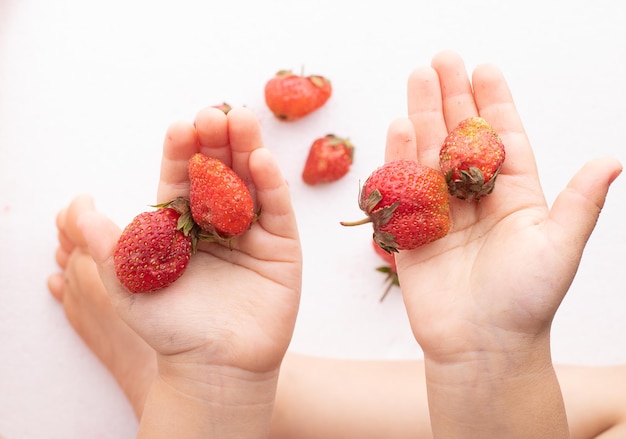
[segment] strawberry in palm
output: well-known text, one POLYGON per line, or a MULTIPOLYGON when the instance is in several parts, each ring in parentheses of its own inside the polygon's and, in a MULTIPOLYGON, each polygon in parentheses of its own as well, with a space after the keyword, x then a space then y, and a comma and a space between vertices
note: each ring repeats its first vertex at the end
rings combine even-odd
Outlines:
POLYGON ((359 207, 368 215, 364 220, 353 222, 342 222, 341 225, 350 226, 372 223, 374 231, 373 239, 385 252, 396 252, 400 250, 411 250, 446 236, 450 228, 450 219, 449 198, 446 184, 443 174, 437 170, 420 164, 412 160, 398 160, 387 163, 376 170, 368 177, 361 190, 359 197, 359 207))
POLYGON ((190 182, 189 200, 192 218, 201 230, 199 238, 203 240, 226 242, 248 230, 256 217, 253 198, 244 181, 229 167, 220 160, 205 155, 201 153, 196 153, 189 162, 188 167, 190 182))
POLYGON ((191 256, 193 247, 193 239, 187 226, 182 224, 180 212, 171 207, 164 207, 154 211, 141 213, 135 217, 123 231, 116 245, 114 252, 114 262, 116 274, 120 282, 132 293, 143 293, 152 292, 163 288, 173 283, 185 272, 191 256))
POLYGON ((505 151, 503 143, 495 130, 482 117, 471 117, 464 120, 454 129, 446 137, 440 150, 440 167, 446 179, 450 194, 458 198, 470 201, 477 201, 492 192, 495 186, 495 182, 505 157, 505 151))

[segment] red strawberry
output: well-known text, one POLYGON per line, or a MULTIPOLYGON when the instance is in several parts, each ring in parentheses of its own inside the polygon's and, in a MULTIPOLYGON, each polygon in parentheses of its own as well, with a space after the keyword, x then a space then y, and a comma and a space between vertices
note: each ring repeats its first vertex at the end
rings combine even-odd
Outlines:
POLYGON ((328 134, 315 140, 311 146, 305 164, 302 176, 304 182, 311 185, 336 181, 348 173, 353 160, 354 147, 350 141, 336 136, 332 134, 328 134))
POLYGON ((494 129, 481 117, 471 117, 464 120, 454 129, 450 132, 444 141, 440 151, 440 167, 447 180, 449 193, 457 198, 477 201, 492 192, 502 164, 505 158, 505 148, 500 138, 494 129))
POLYGON ((136 216, 132 221, 123 231, 116 245, 114 253, 114 262, 116 274, 120 282, 132 293, 143 293, 155 291, 165 287, 177 280, 186 270, 192 251, 192 238, 177 227, 181 215, 174 209, 169 207, 149 212, 144 212, 136 216))
POLYGON ((441 172, 412 160, 398 160, 387 163, 373 172, 365 182, 359 196, 359 206, 367 215, 366 219, 355 222, 341 222, 342 225, 350 226, 372 222, 374 231, 373 240, 386 252, 414 249, 444 237, 448 233, 450 226, 450 218, 449 199, 445 180, 441 172))
POLYGON ((386 278, 388 285, 380 299, 381 303, 383 301, 393 286, 399 286, 399 281, 397 273, 397 268, 394 253, 389 253, 384 250, 374 241, 372 241, 373 247, 376 254, 380 256, 386 264, 386 265, 378 267, 376 271, 386 274, 386 278))
POLYGON ((228 103, 224 102, 220 104, 213 105, 212 108, 216 108, 221 110, 226 114, 228 114, 232 108, 228 103))
POLYGON ((277 118, 283 121, 292 121, 303 117, 322 107, 331 96, 332 90, 330 81, 325 77, 318 75, 304 76, 295 74, 288 70, 279 71, 279 72, 265 84, 265 99, 267 105, 277 118))
POLYGON ((190 181, 190 190, 189 197, 191 213, 194 221, 204 231, 200 235, 200 239, 222 241, 227 241, 231 238, 242 234, 249 228, 256 217, 253 199, 249 190, 245 183, 234 171, 221 161, 197 152, 190 160, 188 166, 190 181))

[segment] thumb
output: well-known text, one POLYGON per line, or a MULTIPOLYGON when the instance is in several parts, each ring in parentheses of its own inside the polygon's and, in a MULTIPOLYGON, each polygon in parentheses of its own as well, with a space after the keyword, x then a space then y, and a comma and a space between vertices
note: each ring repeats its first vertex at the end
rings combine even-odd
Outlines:
POLYGON ((575 246, 579 256, 582 254, 583 249, 595 226, 604 204, 609 187, 622 171, 622 164, 614 158, 599 158, 586 163, 573 177, 566 188, 557 197, 551 209, 549 216, 549 224, 560 230, 554 236, 561 234, 564 242, 575 246))
POLYGON ((115 304, 120 299, 131 294, 125 290, 118 280, 115 271, 113 256, 115 247, 118 239, 121 234, 121 230, 107 217, 96 211, 89 211, 82 214, 77 220, 78 226, 81 230, 85 238, 89 252, 96 263, 101 279, 115 304))

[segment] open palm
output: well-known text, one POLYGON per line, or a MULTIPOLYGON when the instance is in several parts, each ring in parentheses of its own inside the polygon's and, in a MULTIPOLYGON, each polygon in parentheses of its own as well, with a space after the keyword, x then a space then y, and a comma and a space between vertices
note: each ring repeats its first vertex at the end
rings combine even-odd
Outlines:
POLYGON ((462 60, 455 53, 443 52, 434 57, 431 67, 416 69, 409 78, 408 89, 409 120, 397 120, 390 127, 385 160, 416 157, 421 163, 437 168, 439 149, 447 133, 466 117, 480 115, 492 125, 502 138, 507 155, 493 193, 477 203, 451 199, 452 228, 448 236, 427 246, 398 254, 397 261, 404 299, 414 334, 426 354, 444 360, 485 346, 476 345, 487 336, 495 340, 505 336, 535 337, 547 333, 554 315, 573 279, 585 245, 594 227, 610 184, 621 171, 621 165, 613 159, 597 159, 586 164, 574 177, 549 210, 541 188, 533 154, 506 82, 500 72, 493 66, 481 66, 475 69, 471 83, 462 60))

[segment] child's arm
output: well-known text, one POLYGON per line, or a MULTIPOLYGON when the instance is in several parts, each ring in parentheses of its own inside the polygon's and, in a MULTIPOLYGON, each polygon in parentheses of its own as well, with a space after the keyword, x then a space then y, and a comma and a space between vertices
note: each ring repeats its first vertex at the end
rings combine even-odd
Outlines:
POLYGON ((346 439, 350 438, 369 439, 387 438, 402 439, 422 439, 431 438, 423 365, 420 361, 355 360, 351 359, 324 358, 288 353, 283 363, 279 380, 276 407, 272 424, 271 439, 346 439))
POLYGON ((506 438, 525 437, 568 437, 569 433, 561 394, 550 356, 550 327, 553 317, 575 274, 586 242, 594 227, 610 184, 621 171, 621 165, 613 159, 601 159, 590 162, 575 176, 550 209, 546 206, 531 148, 502 74, 492 66, 477 67, 470 84, 462 60, 454 54, 446 52, 434 57, 432 67, 417 69, 409 79, 409 114, 412 126, 402 121, 395 122, 397 130, 404 126, 406 140, 403 147, 388 146, 386 158, 416 158, 424 164, 437 168, 439 148, 446 134, 466 117, 480 115, 495 128, 504 142, 507 155, 493 193, 474 203, 455 199, 451 201, 452 229, 448 236, 429 245, 410 251, 401 251, 396 257, 403 294, 413 332, 424 351, 428 394, 434 437, 457 437, 506 438))
POLYGON ((564 398, 572 439, 617 439, 626 437, 626 365, 594 366, 566 365, 556 365, 555 367, 564 398))
POLYGON ((148 396, 141 421, 139 436, 154 438, 218 437, 225 438, 264 437, 268 434, 280 364, 291 339, 298 307, 301 283, 301 252, 296 224, 287 186, 271 153, 263 148, 259 125, 251 110, 233 109, 226 115, 218 109, 208 109, 199 113, 194 124, 174 124, 168 132, 164 145, 158 203, 162 203, 179 196, 188 196, 187 161, 196 152, 220 158, 246 181, 262 211, 258 219, 249 230, 232 242, 232 248, 215 243, 201 243, 183 276, 167 288, 153 293, 131 294, 122 287, 115 276, 112 260, 113 247, 121 231, 107 219, 96 213, 80 219, 90 252, 97 264, 102 279, 121 318, 157 352, 158 376, 148 396))
MULTIPOLYGON (((429 416, 423 360, 359 360, 315 357, 288 353, 281 368, 276 405, 270 437, 274 439, 287 439, 296 437, 300 439, 348 439, 352 438, 371 439, 386 437, 397 439, 432 439, 429 416)), ((563 396, 572 439, 622 439, 626 430, 626 366, 596 366, 556 365, 555 368, 563 396)), ((544 392, 540 390, 537 395, 542 396, 544 392)))

